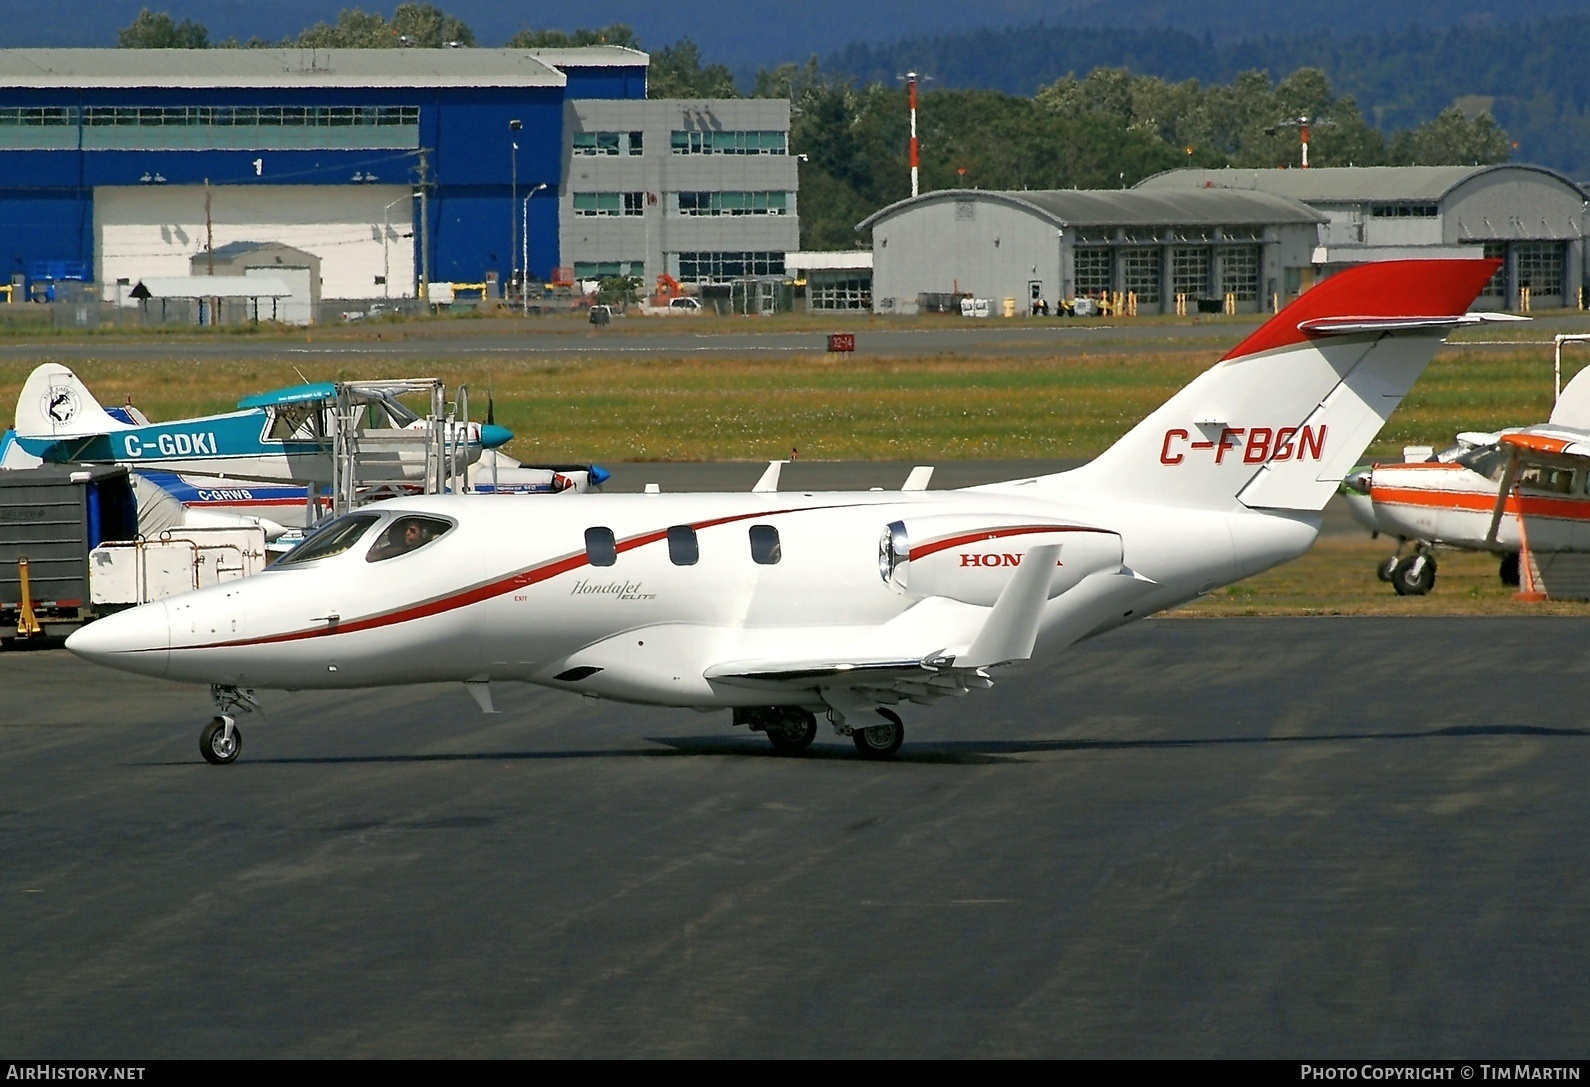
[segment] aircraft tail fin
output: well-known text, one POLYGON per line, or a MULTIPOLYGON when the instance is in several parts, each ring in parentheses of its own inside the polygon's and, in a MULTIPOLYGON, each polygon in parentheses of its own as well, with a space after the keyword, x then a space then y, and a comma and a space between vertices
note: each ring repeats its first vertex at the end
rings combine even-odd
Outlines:
POLYGON ((16 404, 15 431, 19 439, 59 439, 91 436, 133 428, 131 424, 118 420, 108 413, 70 369, 57 363, 45 363, 34 369, 26 381, 16 404))
POLYGON ((1066 475, 1068 483, 1140 500, 1217 509, 1255 508, 1321 511, 1345 474, 1350 471, 1453 328, 1472 319, 1465 312, 1500 264, 1494 259, 1380 261, 1343 270, 1304 293, 1089 464, 1066 475))

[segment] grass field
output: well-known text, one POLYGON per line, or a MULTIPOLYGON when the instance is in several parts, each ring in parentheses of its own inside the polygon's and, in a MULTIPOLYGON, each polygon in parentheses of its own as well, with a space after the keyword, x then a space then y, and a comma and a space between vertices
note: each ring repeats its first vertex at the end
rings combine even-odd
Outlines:
MULTIPOLYGON (((782 458, 795 446, 806 459, 925 459, 1094 456, 1214 361, 1216 352, 1205 349, 1044 359, 1025 357, 943 357, 834 360, 828 356, 740 360, 652 357, 495 361, 375 361, 334 369, 305 362, 301 375, 290 362, 86 361, 72 364, 91 389, 107 405, 130 399, 157 420, 230 410, 245 395, 301 381, 425 372, 470 385, 477 418, 483 414, 487 389, 495 394, 497 420, 517 432, 509 451, 524 460, 694 460, 782 458)), ((1466 351, 1458 345, 1442 352, 1374 444, 1370 455, 1395 456, 1404 444, 1447 444, 1455 433, 1544 420, 1551 401, 1549 353, 1529 347, 1514 352, 1466 351)), ((32 363, 0 362, 0 404, 13 405, 32 363)))

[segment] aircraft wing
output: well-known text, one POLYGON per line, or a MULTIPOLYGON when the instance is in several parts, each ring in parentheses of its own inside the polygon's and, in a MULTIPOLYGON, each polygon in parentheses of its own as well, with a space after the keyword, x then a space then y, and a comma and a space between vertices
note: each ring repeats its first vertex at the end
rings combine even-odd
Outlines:
POLYGON ((926 705, 945 697, 961 697, 971 690, 991 687, 993 681, 984 668, 956 667, 953 658, 937 655, 916 659, 773 661, 738 661, 715 665, 704 672, 707 679, 729 685, 765 690, 811 689, 829 703, 848 702, 857 705, 909 701, 926 705))
POLYGON ((1522 457, 1528 457, 1531 462, 1567 468, 1581 467, 1590 456, 1590 434, 1557 427, 1557 434, 1534 431, 1510 431, 1499 434, 1498 444, 1512 454, 1500 481, 1485 542, 1490 545, 1496 541, 1502 519, 1506 513, 1508 500, 1512 497, 1522 457))

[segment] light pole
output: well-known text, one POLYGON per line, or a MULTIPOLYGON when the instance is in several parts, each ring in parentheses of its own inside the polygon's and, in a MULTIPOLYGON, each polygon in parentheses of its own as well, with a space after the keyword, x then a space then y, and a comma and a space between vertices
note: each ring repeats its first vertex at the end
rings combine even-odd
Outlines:
POLYGON ((413 193, 408 196, 396 199, 385 206, 383 210, 383 230, 382 234, 383 250, 383 295, 386 300, 390 298, 389 237, 391 232, 389 218, 390 209, 394 206, 407 200, 412 201, 413 193))
MULTIPOLYGON (((512 263, 519 250, 518 239, 515 235, 516 226, 512 212, 512 205, 518 202, 517 191, 517 165, 519 146, 516 138, 511 137, 511 184, 510 207, 510 262, 512 263)), ((511 133, 518 133, 522 128, 522 122, 518 119, 510 119, 507 125, 511 133)), ((508 286, 510 290, 519 271, 517 267, 511 271, 508 286)))
POLYGON ((528 206, 532 197, 542 190, 548 187, 548 183, 540 183, 525 196, 522 203, 521 239, 523 248, 523 258, 522 262, 523 276, 521 283, 522 314, 528 317, 528 294, 527 283, 529 271, 529 249, 528 206))

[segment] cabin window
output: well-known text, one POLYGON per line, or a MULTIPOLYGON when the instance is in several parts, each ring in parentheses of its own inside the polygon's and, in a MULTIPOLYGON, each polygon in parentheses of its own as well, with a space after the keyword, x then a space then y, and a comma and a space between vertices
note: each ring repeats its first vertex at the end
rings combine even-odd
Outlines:
POLYGON ((267 436, 271 441, 284 441, 292 439, 307 439, 313 436, 308 425, 316 405, 305 403, 280 406, 274 409, 272 421, 267 436))
POLYGON ((366 555, 366 562, 377 562, 403 555, 423 547, 443 535, 453 527, 451 522, 437 518, 418 516, 401 516, 389 524, 366 555))
POLYGON ((375 514, 355 514, 328 521, 285 555, 272 564, 273 568, 299 564, 335 556, 349 550, 380 518, 375 514))
POLYGON ((1573 494, 1574 473, 1572 469, 1533 464, 1527 464, 1520 467, 1517 477, 1517 485, 1522 488, 1560 494, 1573 494))
POLYGON ((770 525, 761 524, 750 526, 749 535, 751 554, 754 562, 763 565, 774 565, 781 561, 781 544, 777 527, 770 525))
POLYGON ((585 530, 584 537, 587 557, 590 564, 595 567, 609 567, 616 564, 617 553, 615 536, 612 530, 606 527, 593 527, 585 530))
POLYGON ((690 525, 668 527, 667 539, 670 561, 676 565, 686 566, 696 564, 699 559, 699 549, 696 531, 690 525))

